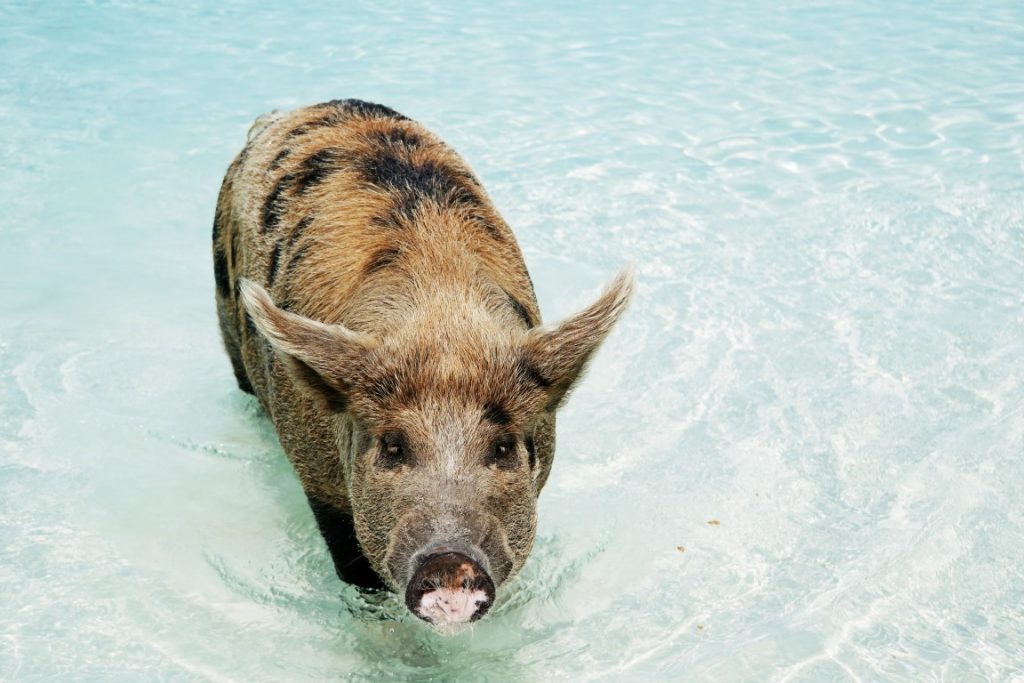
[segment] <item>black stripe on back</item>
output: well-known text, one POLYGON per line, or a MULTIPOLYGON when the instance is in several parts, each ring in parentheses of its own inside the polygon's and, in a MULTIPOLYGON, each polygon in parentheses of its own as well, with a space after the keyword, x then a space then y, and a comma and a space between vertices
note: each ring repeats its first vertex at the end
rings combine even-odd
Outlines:
POLYGON ((286 276, 290 276, 295 267, 303 260, 312 246, 313 242, 308 242, 301 246, 297 251, 293 253, 285 269, 286 276))
POLYGON ((391 265, 397 261, 402 252, 396 247, 387 247, 378 251, 367 263, 364 270, 364 274, 368 276, 391 265))
POLYGON ((382 149, 380 154, 363 159, 361 172, 367 182, 400 195, 399 203, 404 206, 403 213, 410 213, 417 203, 424 199, 430 199, 445 208, 460 206, 479 206, 480 198, 468 187, 450 169, 431 161, 416 165, 404 155, 396 154, 394 150, 382 149))
POLYGON ((334 100, 313 107, 314 109, 326 111, 325 115, 317 119, 301 124, 288 133, 287 138, 300 137, 320 128, 331 127, 341 125, 353 118, 384 118, 396 120, 409 120, 408 118, 385 106, 354 99, 334 100))
POLYGON ((374 217, 371 222, 376 226, 391 229, 399 229, 414 223, 416 210, 420 199, 410 193, 403 193, 398 196, 384 215, 374 217))
POLYGON ((277 154, 271 163, 269 168, 272 170, 277 169, 281 164, 290 154, 291 150, 287 148, 284 148, 277 154))
POLYGON ((280 178, 275 186, 267 196, 262 207, 261 218, 261 225, 263 233, 267 233, 277 227, 287 207, 287 194, 290 190, 295 179, 294 174, 285 174, 280 178))
POLYGON ((278 268, 281 249, 281 242, 276 242, 270 257, 267 278, 267 285, 268 287, 273 284, 278 268))
POLYGON ((343 168, 342 163, 347 157, 342 150, 335 148, 325 148, 318 151, 303 161, 297 175, 296 186, 299 193, 305 193, 311 188, 321 183, 331 174, 343 168))
POLYGON ((314 215, 310 214, 303 217, 295 226, 289 237, 289 247, 293 247, 299 240, 304 232, 314 220, 314 215))
POLYGON ((380 147, 396 147, 408 149, 416 149, 424 146, 424 139, 417 133, 398 126, 389 126, 384 130, 369 132, 366 136, 367 140, 380 147))
POLYGON ((361 118, 389 118, 397 120, 409 120, 409 118, 386 106, 357 99, 350 98, 333 100, 317 105, 317 109, 336 109, 361 118))

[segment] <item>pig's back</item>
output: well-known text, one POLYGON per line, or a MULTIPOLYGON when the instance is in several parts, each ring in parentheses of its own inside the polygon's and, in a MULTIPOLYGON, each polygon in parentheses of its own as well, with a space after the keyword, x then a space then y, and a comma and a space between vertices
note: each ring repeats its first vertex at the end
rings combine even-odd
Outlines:
POLYGON ((269 349, 247 318, 238 295, 238 281, 244 277, 264 285, 279 306, 318 320, 358 326, 360 301, 384 290, 402 269, 428 288, 432 277, 451 277, 451 271, 465 268, 466 255, 508 294, 528 327, 540 323, 539 310, 517 241, 467 164, 428 129, 389 108, 356 100, 338 100, 285 113, 272 113, 259 118, 250 131, 247 143, 228 169, 220 192, 213 231, 213 245, 218 312, 224 341, 241 387, 257 395, 274 420, 302 419, 316 432, 322 417, 296 396, 269 349))

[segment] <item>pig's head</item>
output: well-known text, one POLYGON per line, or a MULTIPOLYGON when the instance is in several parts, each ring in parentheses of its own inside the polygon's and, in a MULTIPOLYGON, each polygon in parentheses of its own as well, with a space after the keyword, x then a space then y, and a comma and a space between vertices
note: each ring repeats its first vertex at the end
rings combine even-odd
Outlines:
POLYGON ((279 309, 261 287, 245 280, 241 288, 252 320, 284 361, 296 386, 317 398, 332 417, 358 541, 374 569, 387 584, 403 596, 410 611, 441 630, 451 631, 484 615, 494 603, 496 590, 521 568, 532 546, 536 527, 536 500, 550 470, 554 444, 554 413, 625 308, 633 285, 629 273, 620 274, 593 304, 554 327, 526 329, 501 290, 475 301, 441 291, 419 302, 386 329, 376 327, 372 333, 322 323, 279 309))

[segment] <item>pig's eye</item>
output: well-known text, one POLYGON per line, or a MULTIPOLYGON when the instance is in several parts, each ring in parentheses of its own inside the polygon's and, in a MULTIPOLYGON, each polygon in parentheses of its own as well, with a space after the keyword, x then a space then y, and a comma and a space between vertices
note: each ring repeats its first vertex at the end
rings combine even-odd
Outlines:
POLYGON ((494 441, 487 459, 487 464, 496 466, 501 469, 513 469, 517 467, 519 462, 516 446, 516 440, 514 436, 506 435, 498 438, 494 441))
POLYGON ((404 464, 409 464, 409 454, 407 444, 403 434, 396 432, 388 432, 383 435, 380 440, 380 450, 376 461, 379 466, 386 469, 394 469, 404 464))

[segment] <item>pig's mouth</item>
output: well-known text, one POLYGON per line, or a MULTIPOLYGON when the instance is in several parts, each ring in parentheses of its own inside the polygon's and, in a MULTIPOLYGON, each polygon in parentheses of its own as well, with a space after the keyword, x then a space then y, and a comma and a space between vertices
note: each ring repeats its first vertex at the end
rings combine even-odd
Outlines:
POLYGON ((488 612, 495 600, 495 584, 482 565, 466 553, 450 550, 439 550, 423 556, 406 588, 405 601, 409 610, 418 617, 443 630, 455 630, 465 624, 479 619, 488 612))

